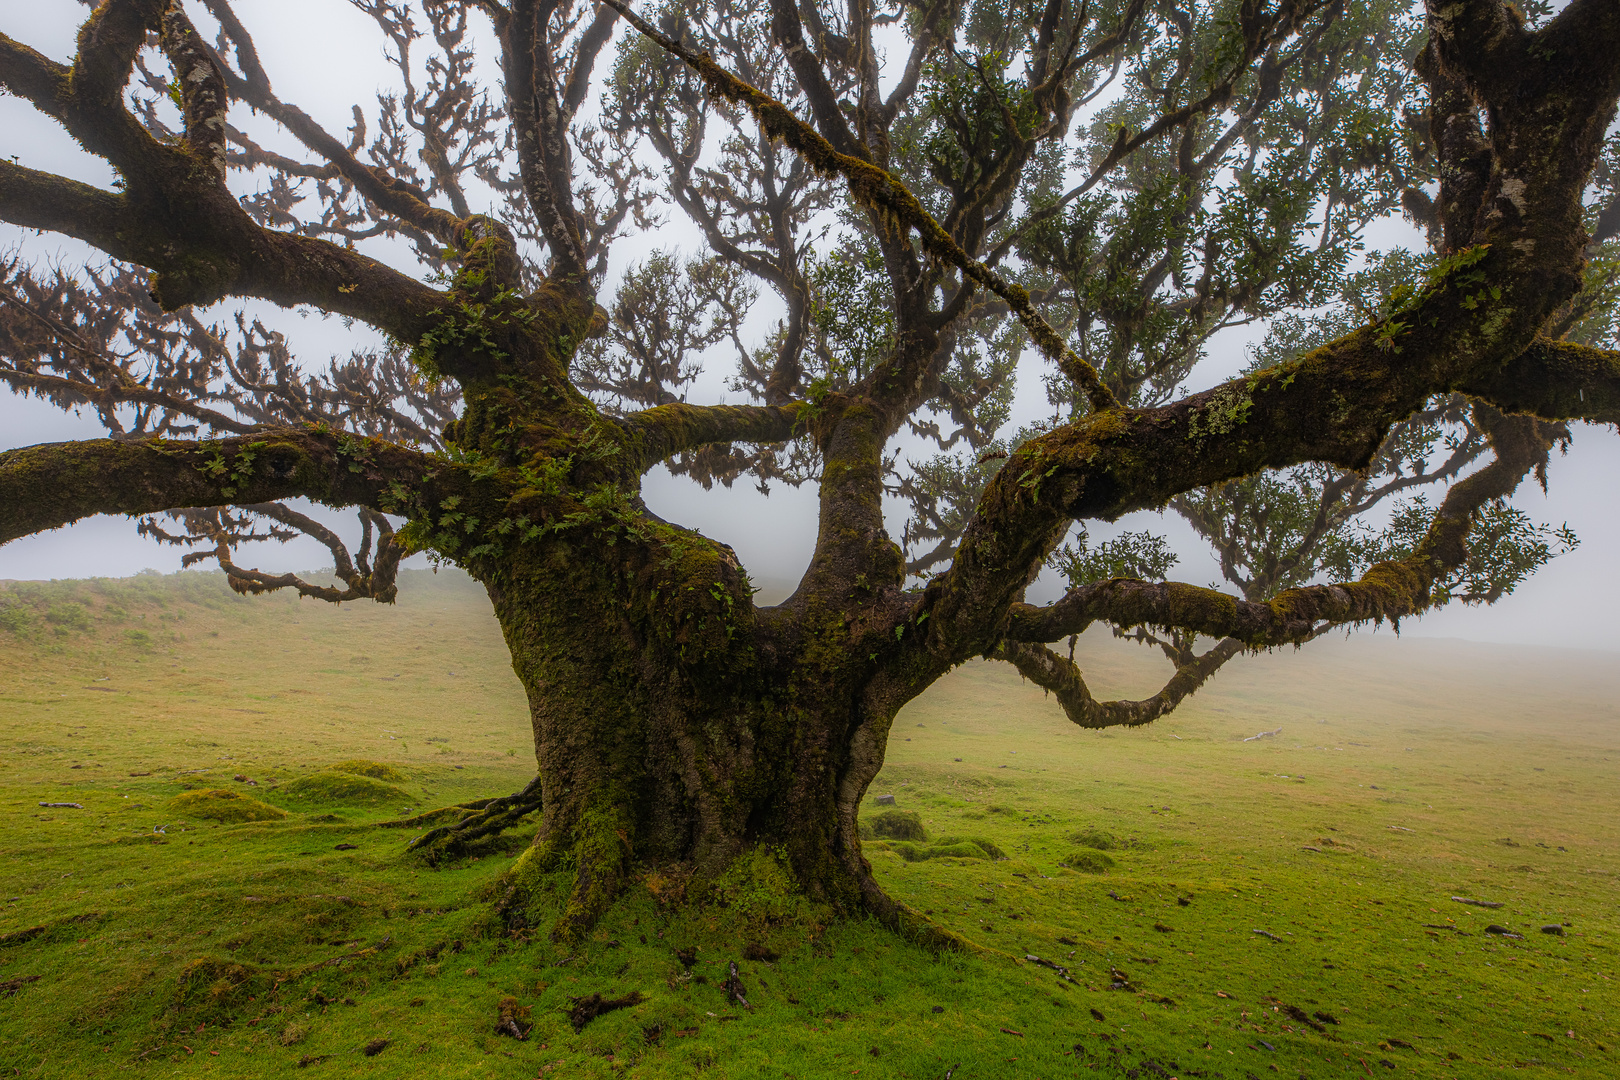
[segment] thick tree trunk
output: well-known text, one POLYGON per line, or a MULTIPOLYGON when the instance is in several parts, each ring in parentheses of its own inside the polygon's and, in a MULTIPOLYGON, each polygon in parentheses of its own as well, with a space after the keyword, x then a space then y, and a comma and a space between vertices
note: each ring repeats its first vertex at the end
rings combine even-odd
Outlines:
POLYGON ((895 922, 907 916, 872 881, 856 833, 856 808, 881 763, 890 717, 862 716, 860 680, 852 677, 842 614, 823 641, 807 643, 776 634, 802 634, 800 622, 754 609, 749 584, 728 548, 637 513, 612 525, 582 528, 522 547, 515 557, 479 567, 530 703, 543 803, 541 832, 511 874, 502 908, 511 923, 532 926, 550 920, 552 937, 563 941, 584 934, 638 870, 656 869, 699 895, 740 857, 763 845, 782 856, 808 896, 847 912, 868 910, 895 922), (572 892, 559 916, 554 898, 538 896, 536 882, 567 867, 574 872, 572 892))

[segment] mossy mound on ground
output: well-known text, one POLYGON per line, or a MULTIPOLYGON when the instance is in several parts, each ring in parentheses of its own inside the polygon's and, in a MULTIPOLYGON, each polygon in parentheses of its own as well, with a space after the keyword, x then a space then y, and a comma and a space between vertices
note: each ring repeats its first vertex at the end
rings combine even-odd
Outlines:
POLYGON ((270 989, 270 979, 255 967, 216 957, 200 957, 187 964, 181 971, 165 1020, 187 1030, 194 1024, 211 1024, 224 1023, 251 1009, 257 997, 270 989))
POLYGON ((287 814, 283 810, 237 792, 223 789, 209 789, 183 793, 170 801, 169 808, 178 814, 225 823, 238 823, 277 820, 285 818, 287 814))
POLYGON ((26 943, 47 944, 65 943, 83 937, 87 931, 106 918, 101 912, 91 912, 57 919, 45 924, 28 927, 0 935, 0 948, 8 948, 26 943))
POLYGON ((1099 851, 1083 849, 1072 853, 1062 860, 1062 864, 1076 871, 1091 873, 1101 873, 1116 865, 1113 859, 1099 851))
POLYGON ((868 820, 874 836, 884 839, 912 841, 927 841, 927 836, 920 817, 916 812, 890 809, 874 815, 868 820))
POLYGON ((368 777, 345 772, 321 772, 292 781, 278 789, 278 795, 301 803, 323 806, 338 804, 378 805, 410 801, 408 796, 401 788, 368 777))
POLYGON ((383 763, 362 759, 353 759, 340 762, 327 767, 327 771, 337 772, 366 777, 392 784, 404 783, 408 779, 405 775, 393 767, 383 763))
POLYGON ((879 850, 888 850, 900 855, 906 862, 916 862, 945 857, 973 859, 1001 859, 1006 857, 996 845, 984 840, 955 837, 941 839, 931 844, 921 844, 903 840, 885 842, 879 841, 873 846, 879 850))
POLYGON ((1123 836, 1093 827, 1086 827, 1067 836, 1068 843, 1098 851, 1146 851, 1154 847, 1151 843, 1136 836, 1123 836))
POLYGON ((1008 858, 1005 852, 991 841, 978 837, 945 836, 935 841, 935 847, 955 845, 966 843, 974 845, 980 849, 985 857, 995 860, 1004 860, 1008 858))

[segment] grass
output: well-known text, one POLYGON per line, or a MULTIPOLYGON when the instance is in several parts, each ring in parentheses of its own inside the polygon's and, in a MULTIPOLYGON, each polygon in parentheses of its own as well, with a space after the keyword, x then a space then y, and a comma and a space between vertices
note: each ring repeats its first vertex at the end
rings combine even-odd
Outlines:
POLYGON ((167 810, 183 819, 192 818, 224 824, 237 824, 259 821, 283 820, 287 816, 285 811, 243 794, 225 789, 210 789, 201 791, 187 791, 170 800, 167 810))
MULTIPOLYGON (((867 842, 884 887, 986 951, 935 957, 866 922, 822 923, 813 908, 771 889, 769 866, 751 868, 722 905, 664 909, 651 888, 636 888, 576 954, 489 936, 485 892, 533 828, 476 857, 433 871, 402 854, 406 835, 378 824, 415 811, 518 789, 533 775, 527 712, 485 601, 459 577, 408 575, 397 609, 331 607, 279 597, 237 599, 210 574, 0 587, 0 1076, 280 1075, 304 1062, 311 1076, 927 1078, 1099 1077, 1497 1077, 1524 1071, 1604 1078, 1617 1071, 1616 909, 1620 668, 1609 655, 1361 637, 1238 662, 1172 719, 1141 731, 1082 732, 1003 666, 968 664, 898 716, 873 796, 893 794, 902 838, 867 842), (219 789, 287 812, 285 820, 219 824, 181 802, 219 789), (574 998, 645 998, 572 1029, 574 998), (722 988, 734 961, 753 1010, 741 1010, 722 988), (495 1032, 502 1018, 534 1027, 523 1042, 495 1032), (374 800, 345 794, 350 780, 391 789, 374 800)), ((1157 672, 1148 655, 1088 636, 1080 650, 1100 693, 1141 693, 1157 672)))

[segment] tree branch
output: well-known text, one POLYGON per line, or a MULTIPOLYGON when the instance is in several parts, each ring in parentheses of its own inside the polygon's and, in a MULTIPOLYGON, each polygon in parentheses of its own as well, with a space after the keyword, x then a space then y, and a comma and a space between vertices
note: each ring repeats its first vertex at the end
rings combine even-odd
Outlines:
POLYGON ((254 425, 236 420, 189 400, 134 384, 126 384, 113 387, 100 387, 56 376, 0 367, 0 381, 19 393, 32 392, 57 401, 92 404, 102 409, 110 409, 122 403, 136 403, 160 407, 172 413, 193 419, 218 431, 245 434, 254 431, 254 425))
POLYGON ((221 181, 226 175, 227 128, 226 117, 228 99, 224 72, 214 53, 202 40, 178 0, 171 0, 162 21, 162 44, 176 77, 172 85, 178 88, 184 121, 184 139, 197 157, 206 162, 221 181))
POLYGON ((987 267, 968 255, 899 180, 886 170, 862 158, 843 153, 780 102, 721 68, 707 53, 700 54, 655 29, 619 0, 598 0, 618 10, 639 31, 690 66, 702 78, 712 94, 750 110, 766 134, 787 144, 818 170, 843 176, 856 200, 875 213, 917 233, 925 250, 933 257, 957 267, 964 275, 1006 301, 1043 353, 1085 393, 1097 412, 1116 408, 1118 403, 1091 365, 1070 350, 1061 337, 1035 309, 1025 288, 1005 281, 987 267))
MULTIPOLYGON (((1540 327, 1579 287, 1580 235, 1566 236, 1557 248, 1539 228, 1535 244, 1514 243, 1538 222, 1522 224, 1501 217, 1495 225, 1492 245, 1457 255, 1380 324, 1363 328, 1296 359, 1158 409, 1120 410, 1063 427, 1021 446, 987 488, 950 571, 929 586, 916 613, 930 612, 925 647, 981 655, 999 641, 998 626, 1072 519, 1115 519, 1131 510, 1156 508, 1178 493, 1263 471, 1315 460, 1357 470, 1370 462, 1393 424, 1419 410, 1431 396, 1482 378, 1527 350, 1540 327)), ((1577 201, 1582 178, 1577 177, 1557 195, 1577 201)))
POLYGON ((116 196, 70 180, 0 161, 0 219, 77 237, 117 258, 153 269, 152 293, 166 309, 210 303, 231 295, 262 297, 287 306, 306 303, 366 321, 406 341, 417 341, 433 324, 432 314, 442 307, 443 295, 353 250, 317 240, 272 232, 257 225, 221 181, 213 151, 222 135, 209 122, 223 122, 222 104, 208 87, 220 69, 204 63, 203 45, 178 17, 171 21, 171 50, 192 68, 178 74, 181 81, 202 70, 185 114, 196 127, 196 145, 158 143, 123 106, 122 95, 133 61, 149 30, 156 31, 164 7, 156 0, 111 0, 98 8, 80 31, 80 52, 70 72, 7 38, 0 39, 0 82, 64 124, 85 147, 112 162, 124 177, 128 192, 116 196))
POLYGON ((116 195, 73 180, 0 159, 0 218, 14 225, 59 233, 80 239, 121 260, 137 261, 135 244, 128 242, 138 223, 127 196, 116 195))
POLYGON ((1489 403, 1508 413, 1533 415, 1548 420, 1581 420, 1620 425, 1620 352, 1542 337, 1501 368, 1473 375, 1459 382, 1456 388, 1463 393, 1489 403))
POLYGON ((168 0, 106 0, 94 9, 77 36, 77 52, 71 77, 76 95, 110 108, 122 109, 122 91, 132 70, 136 56, 145 43, 147 31, 157 31, 168 0))
POLYGON ((128 195, 114 195, 75 181, 0 160, 0 221, 74 236, 118 259, 155 270, 152 292, 166 310, 214 302, 228 296, 256 296, 289 307, 307 303, 375 325, 404 341, 416 341, 434 325, 446 295, 356 251, 324 241, 262 229, 249 218, 224 187, 170 192, 188 212, 175 222, 156 221, 128 195))
POLYGON ((263 503, 299 495, 332 506, 365 506, 381 511, 391 482, 417 486, 435 461, 430 455, 379 440, 365 440, 311 428, 277 428, 217 441, 150 440, 142 442, 97 440, 39 445, 0 452, 0 543, 65 525, 95 514, 151 514, 176 508, 263 503))
POLYGON ((641 436, 643 471, 675 454, 712 444, 738 442, 761 443, 780 443, 804 432, 809 405, 801 402, 782 406, 696 406, 683 403, 666 404, 629 415, 623 421, 641 436))
POLYGON ((539 0, 513 0, 509 12, 493 16, 502 51, 503 72, 509 108, 516 136, 520 176, 529 201, 552 254, 556 273, 581 285, 588 268, 580 220, 572 199, 572 178, 567 143, 568 116, 555 94, 554 51, 547 24, 554 7, 539 0))
POLYGON ((1080 587, 1045 609, 1019 603, 1012 608, 1006 639, 1029 642, 1053 641, 1085 630, 1094 621, 1103 620, 1118 626, 1144 625, 1182 629, 1210 636, 1231 638, 1250 648, 1305 642, 1320 633, 1324 624, 1339 625, 1398 620, 1428 610, 1433 587, 1468 559, 1466 540, 1477 512, 1489 502, 1510 495, 1524 476, 1545 462, 1553 442, 1537 421, 1524 417, 1504 417, 1490 433, 1497 460, 1451 487, 1423 540, 1407 558, 1374 564, 1358 581, 1291 589, 1266 602, 1244 601, 1213 589, 1178 583, 1152 583, 1129 579, 1114 579, 1080 587))
POLYGON ((1226 662, 1244 649, 1242 642, 1229 638, 1220 642, 1204 654, 1176 667, 1174 675, 1157 694, 1142 700, 1097 701, 1087 686, 1080 668, 1071 660, 1039 644, 1007 639, 989 657, 1011 662, 1023 676, 1054 695, 1070 720, 1081 727, 1096 729, 1119 726, 1143 726, 1170 712, 1195 691, 1226 662))
MULTIPOLYGON (((1243 49, 1222 80, 1213 84, 1201 98, 1163 114, 1132 137, 1126 127, 1120 126, 1114 144, 1083 181, 1072 187, 1052 203, 1030 213, 995 246, 986 259, 987 265, 996 266, 1032 227, 1060 213, 1072 202, 1089 191, 1123 161, 1149 143, 1207 113, 1218 112, 1227 105, 1242 78, 1248 74, 1253 62, 1275 44, 1293 33, 1303 20, 1316 13, 1324 5, 1317 5, 1304 10, 1291 10, 1285 18, 1280 10, 1274 21, 1255 23, 1244 36, 1243 49)), ((1139 7, 1128 9, 1119 29, 1101 44, 1088 52, 1082 60, 1087 62, 1123 41, 1134 24, 1139 7)), ((1246 125, 1248 117, 1240 117, 1227 134, 1234 138, 1246 125)), ((1275 75, 1262 67, 1262 77, 1275 75)))
POLYGON ((223 69, 231 94, 277 121, 310 150, 327 160, 331 166, 379 209, 425 231, 447 245, 457 245, 463 221, 452 213, 432 206, 424 192, 382 169, 362 164, 344 144, 324 130, 313 118, 296 106, 284 102, 274 94, 249 33, 232 10, 227 0, 205 0, 205 5, 219 21, 227 39, 233 44, 244 77, 223 69))
MULTIPOLYGON (((771 0, 771 39, 782 49, 814 115, 823 136, 839 152, 864 160, 870 156, 851 132, 839 107, 837 95, 828 81, 819 59, 805 43, 802 26, 794 0, 771 0)), ((608 4, 620 11, 634 24, 639 20, 617 3, 607 0, 608 4)))
POLYGON ((170 533, 152 516, 140 521, 138 533, 163 543, 196 549, 181 558, 184 567, 212 559, 225 571, 228 585, 237 593, 256 595, 292 587, 301 596, 336 604, 365 598, 391 604, 397 596, 397 568, 404 551, 387 519, 368 508, 360 511, 363 539, 358 569, 341 537, 313 519, 277 502, 236 507, 183 508, 169 511, 167 516, 183 523, 184 533, 170 533), (305 581, 292 573, 273 575, 235 565, 232 548, 244 542, 290 541, 303 533, 327 547, 334 560, 334 575, 346 584, 342 588, 305 581), (280 524, 260 533, 253 528, 255 517, 265 517, 280 524), (376 558, 371 558, 375 532, 376 558))
POLYGON ((1426 5, 1433 43, 1444 63, 1464 76, 1470 84, 1484 91, 1487 99, 1494 98, 1502 92, 1505 83, 1521 72, 1524 49, 1533 36, 1523 28, 1523 18, 1515 8, 1501 0, 1430 0, 1426 5))

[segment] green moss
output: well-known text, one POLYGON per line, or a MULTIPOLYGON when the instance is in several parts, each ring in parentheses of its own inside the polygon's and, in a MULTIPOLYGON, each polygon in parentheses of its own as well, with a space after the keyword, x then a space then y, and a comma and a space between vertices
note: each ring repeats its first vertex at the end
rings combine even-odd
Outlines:
POLYGON ((877 850, 888 850, 900 855, 907 862, 919 862, 937 858, 949 857, 982 860, 1002 860, 1008 858, 1003 850, 990 841, 978 838, 954 837, 943 837, 930 844, 920 844, 905 840, 886 842, 880 841, 872 846, 877 850))
POLYGON ((894 809, 890 809, 869 818, 872 833, 879 838, 913 841, 927 841, 927 836, 920 817, 916 812, 894 809))
POLYGON ((946 836, 938 838, 935 842, 936 847, 954 846, 964 843, 971 844, 978 848, 982 855, 994 860, 1003 860, 1009 858, 1004 850, 992 842, 981 837, 968 837, 946 836))
POLYGON ((498 927, 500 932, 521 933, 530 928, 544 924, 555 918, 557 907, 556 896, 568 888, 557 848, 548 842, 542 841, 525 849, 519 856, 489 887, 489 896, 494 902, 489 930, 498 927))
POLYGON ((408 778, 398 770, 386 764, 362 759, 352 759, 333 764, 327 768, 331 771, 361 776, 393 784, 404 783, 408 778))
POLYGON ((576 828, 572 854, 576 869, 574 885, 552 933, 553 940, 572 943, 582 937, 616 898, 623 884, 633 845, 634 823, 625 809, 627 800, 611 800, 609 805, 592 807, 583 813, 576 828))
POLYGON ((784 849, 759 845, 734 860, 726 871, 708 887, 706 899, 728 909, 750 933, 759 933, 769 927, 799 920, 807 906, 784 849))
POLYGON ((1120 846, 1119 841, 1110 833, 1092 828, 1087 828, 1070 835, 1068 839, 1073 843, 1077 845, 1099 851, 1113 850, 1120 846))
POLYGON ((1201 412, 1194 412, 1189 416, 1186 439, 1197 442, 1207 437, 1228 434, 1246 421, 1252 408, 1253 402, 1249 385, 1234 381, 1218 387, 1208 400, 1207 407, 1201 412))
POLYGON ((164 1024, 203 1032, 205 1025, 227 1023, 249 1010, 256 1011, 256 999, 271 987, 269 978, 252 966, 216 957, 200 957, 187 964, 180 972, 164 1024))
POLYGON ((181 794, 170 801, 169 808, 177 814, 229 824, 283 819, 287 816, 284 811, 248 796, 226 789, 211 789, 181 794))
POLYGON ((1117 865, 1111 857, 1099 851, 1088 849, 1082 849, 1074 852, 1062 860, 1062 865, 1066 865, 1070 868, 1084 873, 1101 873, 1117 865))
POLYGON ((397 787, 366 776, 343 772, 321 772, 292 781, 278 789, 278 795, 292 801, 319 806, 339 804, 376 805, 401 802, 410 799, 406 792, 397 787))

